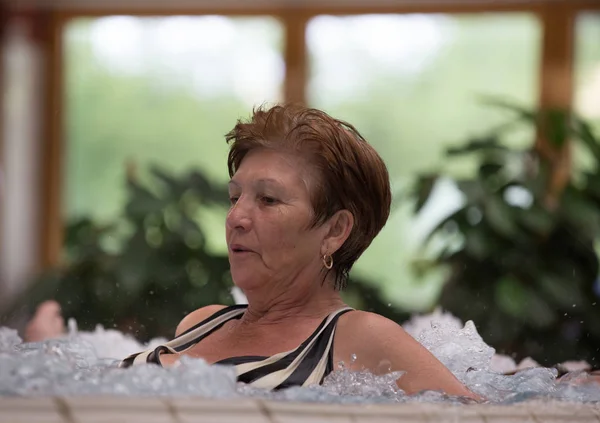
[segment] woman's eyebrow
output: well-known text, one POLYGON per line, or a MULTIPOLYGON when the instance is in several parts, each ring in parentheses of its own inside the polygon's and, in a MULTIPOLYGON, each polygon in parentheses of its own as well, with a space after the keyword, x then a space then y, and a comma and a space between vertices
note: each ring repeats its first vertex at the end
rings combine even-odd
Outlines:
POLYGON ((256 181, 256 184, 259 185, 274 185, 278 186, 282 185, 278 180, 270 178, 264 178, 256 181))
MULTIPOLYGON (((276 179, 270 178, 262 178, 255 181, 254 180, 254 185, 262 186, 267 185, 271 185, 282 186, 281 182, 276 179)), ((231 179, 228 183, 229 186, 241 187, 243 185, 237 181, 233 179, 231 179)))

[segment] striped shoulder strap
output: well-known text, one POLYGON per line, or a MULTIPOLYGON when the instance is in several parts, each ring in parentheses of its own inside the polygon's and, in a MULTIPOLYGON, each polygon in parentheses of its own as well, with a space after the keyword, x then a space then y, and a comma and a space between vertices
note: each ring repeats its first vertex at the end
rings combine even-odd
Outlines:
POLYGON ((129 367, 132 365, 142 363, 151 363, 160 364, 159 355, 162 353, 181 353, 192 347, 217 330, 230 320, 241 317, 248 305, 234 305, 222 309, 187 330, 175 338, 161 345, 154 349, 133 354, 126 358, 120 363, 119 367, 129 367))
POLYGON ((350 307, 345 307, 327 316, 309 338, 294 350, 280 353, 259 361, 240 364, 235 366, 238 376, 238 381, 246 383, 256 387, 268 389, 281 389, 293 386, 305 386, 322 383, 325 376, 333 370, 333 343, 337 322, 340 316, 352 310, 350 307))

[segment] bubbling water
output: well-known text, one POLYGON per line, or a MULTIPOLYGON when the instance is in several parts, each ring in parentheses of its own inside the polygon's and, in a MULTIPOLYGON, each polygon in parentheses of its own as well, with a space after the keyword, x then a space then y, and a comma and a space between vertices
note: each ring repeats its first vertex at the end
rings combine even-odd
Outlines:
MULTIPOLYGON (((117 367, 119 360, 128 355, 161 344, 165 339, 156 339, 145 345, 118 331, 99 327, 93 332, 78 332, 75 322, 69 321, 69 334, 64 337, 37 343, 23 343, 15 330, 0 327, 0 396, 65 396, 88 395, 163 396, 198 396, 208 398, 230 399, 250 396, 269 399, 332 403, 383 403, 430 402, 469 403, 467 399, 449 397, 433 391, 407 396, 394 382, 402 376, 402 372, 378 376, 365 372, 350 372, 341 362, 338 369, 327 377, 322 386, 296 387, 276 392, 259 389, 237 382, 234 368, 224 366, 208 365, 204 360, 182 357, 178 366, 163 368, 153 365, 142 365, 123 369, 117 367)), ((508 358, 495 355, 495 351, 482 340, 472 322, 462 323, 450 315, 436 311, 432 316, 416 317, 404 325, 405 329, 452 371, 454 375, 471 389, 493 403, 510 404, 535 399, 586 402, 600 402, 600 384, 593 382, 587 372, 575 371, 557 381, 557 370, 538 367, 519 370, 517 365, 508 358), (516 370, 514 375, 506 375, 501 373, 516 370)))

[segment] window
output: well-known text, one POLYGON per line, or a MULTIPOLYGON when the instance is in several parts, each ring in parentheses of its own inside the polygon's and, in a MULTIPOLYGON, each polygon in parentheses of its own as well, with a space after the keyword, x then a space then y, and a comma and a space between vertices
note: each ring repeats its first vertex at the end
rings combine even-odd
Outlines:
POLYGON ((575 72, 575 105, 577 109, 583 116, 596 122, 600 121, 600 12, 587 12, 579 15, 576 27, 575 72))
MULTIPOLYGON (((575 35, 574 80, 574 107, 577 113, 592 124, 593 129, 600 135, 600 41, 600 13, 585 12, 578 15, 576 22, 575 35)), ((594 166, 594 160, 584 146, 577 143, 574 147, 574 161, 576 168, 586 170, 594 166)))
MULTIPOLYGON (((418 171, 434 170, 441 165, 445 148, 502 121, 505 115, 496 109, 485 107, 477 101, 480 94, 497 96, 528 106, 534 106, 537 100, 541 29, 537 17, 524 13, 509 14, 443 15, 369 15, 346 17, 320 16, 311 20, 306 31, 310 57, 311 71, 307 98, 311 104, 351 123, 371 142, 386 161, 391 174, 393 189, 398 192, 418 171)), ((431 224, 431 219, 413 219, 409 205, 393 208, 389 222, 354 268, 355 274, 380 284, 390 300, 407 309, 421 308, 432 303, 442 280, 441 275, 432 275, 430 280, 418 280, 410 271, 410 262, 417 257, 419 243, 425 227, 431 224)), ((465 163, 456 172, 468 171, 470 163, 465 163)), ((445 201, 447 206, 454 198, 449 192, 445 201)))
MULTIPOLYGON (((125 178, 127 167, 134 167, 141 179, 150 165, 156 165, 174 174, 197 167, 213 180, 224 183, 228 178, 226 166, 227 146, 223 136, 232 128, 239 117, 249 116, 254 104, 281 100, 284 67, 282 53, 283 30, 278 20, 270 17, 241 18, 217 16, 152 18, 116 17, 71 21, 64 34, 66 58, 66 151, 64 216, 67 220, 85 215, 100 221, 113 218, 123 205, 125 196, 125 178)), ((208 243, 225 250, 223 213, 215 217, 217 223, 210 226, 208 243)))

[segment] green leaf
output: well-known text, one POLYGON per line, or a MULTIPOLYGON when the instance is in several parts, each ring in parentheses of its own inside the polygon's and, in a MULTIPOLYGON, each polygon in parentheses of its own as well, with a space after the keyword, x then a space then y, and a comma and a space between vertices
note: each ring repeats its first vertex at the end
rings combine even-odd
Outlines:
POLYGON ((492 228, 499 234, 510 239, 520 237, 521 233, 513 218, 515 214, 513 208, 509 206, 500 198, 494 195, 495 196, 490 196, 485 199, 484 217, 492 228))
POLYGON ((417 213, 420 211, 429 198, 434 187, 438 179, 438 175, 432 174, 434 175, 425 175, 418 177, 413 189, 413 194, 416 199, 414 212, 417 213))
POLYGON ((553 230, 556 224, 556 217, 551 213, 541 207, 535 205, 528 209, 515 210, 517 219, 520 224, 537 235, 546 236, 553 230))
POLYGON ((570 308, 574 304, 582 304, 583 300, 582 296, 576 284, 569 280, 558 277, 553 274, 545 273, 541 273, 538 278, 538 283, 542 291, 547 294, 550 299, 561 307, 564 308, 570 308))
POLYGON ((541 297, 534 292, 528 289, 527 292, 527 299, 526 303, 527 305, 525 317, 526 319, 525 323, 530 326, 541 329, 547 328, 556 322, 556 314, 550 305, 541 297))
POLYGON ((499 307, 507 314, 521 320, 525 317, 527 305, 527 295, 526 291, 519 280, 512 276, 506 274, 497 284, 495 290, 495 300, 499 307))
POLYGON ((502 163, 490 162, 483 162, 479 167, 479 175, 483 178, 487 179, 492 177, 496 177, 504 169, 504 165, 502 163))
POLYGON ((488 136, 480 138, 476 138, 459 147, 451 147, 446 150, 446 154, 449 156, 458 156, 482 151, 485 152, 492 150, 506 150, 506 147, 501 145, 499 139, 495 136, 488 136))
POLYGON ((478 179, 464 179, 456 181, 457 188, 465 194, 467 202, 469 205, 479 204, 482 199, 486 196, 485 188, 482 181, 478 179))
POLYGON ((584 175, 585 179, 585 190, 583 194, 591 197, 597 200, 600 200, 600 173, 587 173, 587 171, 584 175))
POLYGON ((153 165, 150 170, 151 174, 162 186, 164 188, 161 193, 165 200, 172 201, 178 201, 188 188, 186 184, 182 183, 182 181, 173 177, 167 173, 163 170, 153 165))
POLYGON ((126 214, 131 218, 135 219, 146 216, 153 213, 161 213, 166 204, 166 202, 155 195, 144 187, 134 182, 129 182, 128 185, 130 198, 126 206, 126 214))
POLYGON ((229 206, 229 199, 227 187, 215 186, 202 174, 198 172, 191 172, 187 180, 187 184, 198 196, 199 201, 204 204, 215 204, 225 206, 229 206))
POLYGON ((409 265, 411 273, 418 278, 421 278, 430 272, 439 269, 438 261, 429 259, 421 258, 417 258, 419 259, 414 259, 410 261, 409 265))
POLYGON ((531 123, 535 123, 538 117, 538 113, 527 108, 523 107, 504 99, 494 96, 482 95, 484 96, 479 96, 481 103, 485 105, 491 106, 509 111, 517 115, 521 119, 527 121, 531 123))
POLYGON ((586 122, 578 118, 574 118, 572 127, 577 139, 581 141, 585 145, 589 151, 597 161, 600 161, 600 141, 595 135, 593 131, 591 126, 586 122))
POLYGON ((546 136, 550 144, 558 148, 562 147, 568 140, 570 132, 570 113, 560 109, 550 109, 543 112, 539 123, 542 127, 544 135, 546 136))
POLYGON ((562 214, 570 224, 588 236, 596 236, 600 235, 600 210, 595 204, 584 196, 577 192, 572 190, 566 190, 563 196, 562 207, 562 214))
POLYGON ((486 235, 483 231, 473 228, 465 233, 465 251, 470 255, 481 261, 482 261, 494 254, 494 251, 491 238, 486 235))
POLYGON ((456 225, 458 228, 458 232, 465 233, 471 226, 466 218, 466 209, 469 207, 464 207, 451 214, 447 217, 439 222, 435 226, 426 236, 423 242, 423 245, 427 245, 432 239, 435 235, 439 233, 443 233, 443 235, 447 235, 446 231, 445 231, 448 225, 456 225))
POLYGON ((495 297, 496 302, 505 312, 532 327, 545 328, 552 324, 556 319, 555 313, 549 305, 521 282, 513 276, 508 275, 500 280, 496 288, 495 297))

